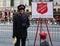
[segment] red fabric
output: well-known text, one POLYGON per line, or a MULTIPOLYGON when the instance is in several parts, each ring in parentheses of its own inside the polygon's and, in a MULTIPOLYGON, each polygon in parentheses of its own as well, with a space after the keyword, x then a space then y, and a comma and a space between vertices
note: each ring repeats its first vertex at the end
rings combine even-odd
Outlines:
POLYGON ((40 38, 44 40, 45 38, 46 40, 47 33, 43 32, 40 33, 40 38))

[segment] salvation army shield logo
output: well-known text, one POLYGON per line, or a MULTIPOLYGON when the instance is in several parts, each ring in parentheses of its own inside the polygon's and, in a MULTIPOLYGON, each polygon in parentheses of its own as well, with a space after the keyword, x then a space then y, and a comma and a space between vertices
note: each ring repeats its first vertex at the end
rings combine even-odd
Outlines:
POLYGON ((41 14, 43 14, 47 13, 48 10, 47 3, 42 3, 44 2, 40 3, 37 3, 37 12, 41 14))

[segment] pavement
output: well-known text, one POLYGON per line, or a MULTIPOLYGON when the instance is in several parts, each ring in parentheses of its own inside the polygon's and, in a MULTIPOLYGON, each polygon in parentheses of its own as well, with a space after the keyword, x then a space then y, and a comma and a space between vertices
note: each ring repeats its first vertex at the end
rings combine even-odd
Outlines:
MULTIPOLYGON (((13 30, 12 29, 13 29, 13 26, 12 23, 8 24, 6 23, 6 24, 0 24, 0 46, 14 46, 14 44, 12 43, 12 32, 13 30)), ((60 25, 48 25, 49 28, 49 30, 52 40, 54 46, 60 46, 60 25)), ((36 34, 36 24, 30 25, 30 27, 28 28, 28 36, 26 41, 26 46, 34 46, 34 38, 35 38, 35 34, 36 34)), ((37 36, 37 40, 36 40, 36 46, 40 46, 40 39, 39 39, 39 35, 37 36)), ((47 32, 46 27, 45 27, 45 24, 43 24, 43 31, 47 32)), ((50 44, 50 40, 49 40, 49 37, 47 37, 47 40, 49 43, 50 44)), ((38 33, 41 31, 39 30, 38 33)), ((39 28, 40 29, 40 28, 39 28)), ((47 36, 48 36, 48 35, 47 36)), ((51 46, 51 45, 50 46, 51 46)))

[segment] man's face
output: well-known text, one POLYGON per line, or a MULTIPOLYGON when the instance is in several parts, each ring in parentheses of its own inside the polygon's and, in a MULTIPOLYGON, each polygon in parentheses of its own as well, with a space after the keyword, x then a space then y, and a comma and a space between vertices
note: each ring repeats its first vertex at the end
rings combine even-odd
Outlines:
POLYGON ((23 8, 22 10, 21 8, 20 13, 23 14, 24 12, 23 8))

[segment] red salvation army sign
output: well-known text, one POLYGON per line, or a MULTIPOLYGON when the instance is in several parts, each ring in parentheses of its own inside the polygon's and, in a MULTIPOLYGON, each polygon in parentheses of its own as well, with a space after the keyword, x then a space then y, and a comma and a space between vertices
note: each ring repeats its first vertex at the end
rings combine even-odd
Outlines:
POLYGON ((43 14, 47 12, 48 10, 47 3, 46 3, 40 2, 42 3, 37 3, 37 12, 43 14))
POLYGON ((53 2, 32 2, 32 18, 53 18, 53 2))

